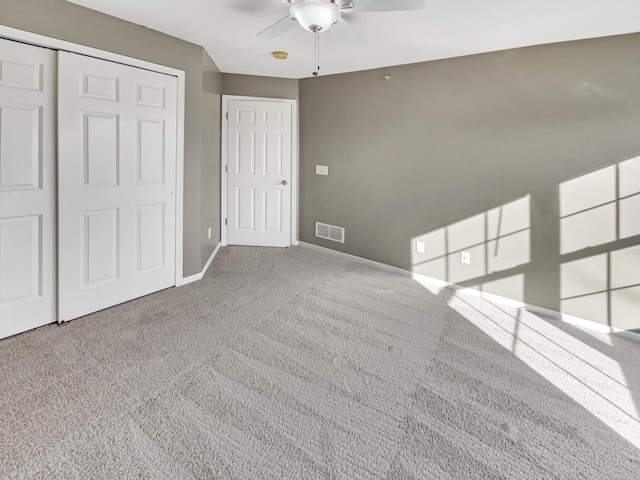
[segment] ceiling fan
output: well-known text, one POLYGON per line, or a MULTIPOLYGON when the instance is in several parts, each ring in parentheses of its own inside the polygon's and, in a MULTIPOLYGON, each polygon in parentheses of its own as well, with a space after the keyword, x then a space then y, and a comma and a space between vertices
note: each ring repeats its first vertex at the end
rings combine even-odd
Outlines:
POLYGON ((349 25, 342 17, 342 13, 350 11, 357 12, 381 12, 404 11, 418 11, 424 8, 426 0, 283 0, 290 5, 289 14, 257 34, 258 37, 270 39, 278 36, 291 28, 295 24, 290 20, 296 20, 301 27, 316 34, 329 30, 335 23, 349 25))

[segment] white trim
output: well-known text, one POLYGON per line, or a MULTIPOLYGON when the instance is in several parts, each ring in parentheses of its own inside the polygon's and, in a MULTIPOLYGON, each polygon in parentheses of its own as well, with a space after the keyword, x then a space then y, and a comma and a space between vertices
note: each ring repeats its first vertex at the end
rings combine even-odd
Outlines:
POLYGON ((583 328, 603 333, 612 334, 624 337, 636 342, 640 342, 640 333, 635 332, 613 327, 589 320, 542 307, 529 304, 524 304, 524 309, 533 313, 536 313, 547 317, 583 328))
POLYGON ((291 237, 291 245, 296 246, 299 244, 298 239, 298 213, 299 191, 299 150, 298 135, 299 131, 298 120, 298 102, 293 99, 292 108, 292 155, 291 176, 292 180, 291 193, 291 229, 290 233, 291 237))
POLYGON ((228 214, 227 203, 227 174, 226 170, 227 164, 227 118, 229 101, 237 100, 244 101, 257 101, 281 103, 287 103, 291 105, 292 125, 291 140, 292 138, 291 175, 291 195, 290 244, 295 246, 298 245, 298 224, 299 174, 298 129, 298 102, 294 99, 271 98, 230 95, 222 95, 222 103, 221 120, 222 124, 221 157, 221 182, 220 186, 221 190, 221 242, 223 246, 227 246, 227 226, 225 223, 228 214))
POLYGON ((640 342, 640 333, 625 330, 605 325, 589 320, 518 301, 497 295, 484 292, 474 288, 467 287, 419 274, 397 267, 375 261, 306 242, 300 241, 301 246, 308 247, 351 259, 360 263, 368 264, 382 269, 410 277, 436 294, 443 288, 453 288, 459 293, 485 299, 493 303, 522 309, 583 328, 603 333, 613 334, 624 337, 636 342, 640 342))
POLYGON ((225 95, 222 95, 221 118, 221 143, 220 172, 221 209, 220 220, 220 230, 221 244, 226 247, 227 243, 227 179, 227 167, 228 163, 227 154, 228 150, 227 143, 227 132, 228 128, 227 121, 229 96, 225 95))
POLYGON ((184 72, 177 76, 178 86, 177 125, 178 125, 176 142, 177 146, 176 166, 175 219, 176 228, 175 239, 175 286, 177 287, 184 284, 184 272, 183 268, 184 256, 184 217, 183 213, 184 207, 184 149, 185 101, 186 89, 184 72))
POLYGON ((185 72, 181 70, 114 53, 45 36, 0 25, 0 37, 42 47, 84 55, 170 75, 177 77, 178 89, 177 107, 176 178, 176 211, 175 220, 176 224, 175 259, 175 282, 176 286, 183 284, 183 229, 184 187, 184 132, 185 110, 185 72))
POLYGON ((206 273, 213 260, 222 246, 222 244, 220 241, 212 253, 204 267, 201 272, 192 275, 184 278, 181 284, 181 286, 198 281, 202 279, 206 273))

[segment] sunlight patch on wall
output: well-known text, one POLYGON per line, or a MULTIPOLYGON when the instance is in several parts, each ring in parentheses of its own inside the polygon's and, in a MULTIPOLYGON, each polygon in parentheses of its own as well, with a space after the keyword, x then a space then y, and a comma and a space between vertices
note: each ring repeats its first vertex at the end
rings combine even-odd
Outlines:
POLYGON ((640 157, 636 157, 615 165, 607 167, 560 184, 559 188, 560 200, 560 253, 565 254, 591 247, 605 244, 640 234, 640 157))
POLYGON ((627 238, 636 235, 640 235, 640 156, 626 161, 619 164, 619 194, 622 199, 620 202, 620 238, 627 238))
POLYGON ((620 329, 636 329, 640 327, 640 245, 561 264, 561 279, 560 286, 561 300, 560 307, 562 313, 588 319, 620 329))
POLYGON ((518 274, 493 281, 487 282, 470 287, 471 288, 475 288, 481 292, 483 298, 491 298, 491 295, 502 297, 524 303, 524 274, 518 274))
POLYGON ((530 261, 530 196, 528 195, 517 200, 428 233, 413 238, 411 242, 412 262, 412 271, 424 275, 453 283, 457 283, 518 267, 530 261), (471 264, 460 263, 460 254, 463 250, 471 253, 471 264), (422 242, 424 246, 424 253, 417 253, 416 242, 422 242))

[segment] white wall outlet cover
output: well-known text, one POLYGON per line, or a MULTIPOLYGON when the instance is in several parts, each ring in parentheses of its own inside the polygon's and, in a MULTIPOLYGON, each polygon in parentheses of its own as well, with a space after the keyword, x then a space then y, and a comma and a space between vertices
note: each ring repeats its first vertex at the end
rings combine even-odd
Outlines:
POLYGON ((316 165, 316 175, 328 175, 328 166, 324 165, 316 165))
POLYGON ((416 244, 416 252, 419 254, 424 254, 425 252, 425 246, 424 242, 420 241, 417 241, 416 244))
POLYGON ((471 253, 466 251, 462 251, 460 254, 460 262, 464 264, 471 264, 471 253))

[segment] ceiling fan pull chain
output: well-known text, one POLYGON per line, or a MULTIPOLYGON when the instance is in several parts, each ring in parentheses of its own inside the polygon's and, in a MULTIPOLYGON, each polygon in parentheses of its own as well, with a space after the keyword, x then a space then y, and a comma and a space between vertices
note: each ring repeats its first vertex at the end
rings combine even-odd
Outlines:
POLYGON ((320 31, 318 30, 317 29, 314 33, 314 38, 315 60, 315 70, 313 73, 314 76, 317 76, 320 69, 319 62, 320 48, 319 39, 319 35, 320 31))

